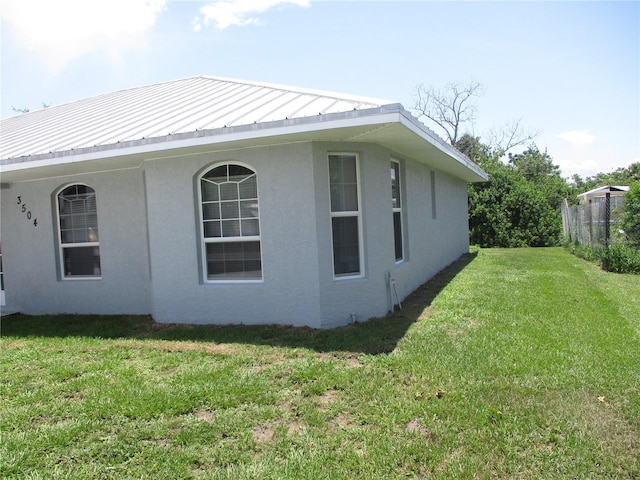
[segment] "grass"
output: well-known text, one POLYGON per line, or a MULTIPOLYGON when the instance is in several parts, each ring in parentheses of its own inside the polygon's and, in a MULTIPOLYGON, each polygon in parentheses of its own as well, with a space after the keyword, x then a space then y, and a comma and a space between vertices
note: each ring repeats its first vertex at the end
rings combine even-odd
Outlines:
POLYGON ((154 325, 147 317, 15 316, 2 318, 0 478, 200 478, 205 479, 380 478, 638 478, 640 474, 640 276, 607 273, 559 248, 545 249, 484 250, 464 258, 406 300, 402 314, 330 331, 276 327, 187 327, 154 325))

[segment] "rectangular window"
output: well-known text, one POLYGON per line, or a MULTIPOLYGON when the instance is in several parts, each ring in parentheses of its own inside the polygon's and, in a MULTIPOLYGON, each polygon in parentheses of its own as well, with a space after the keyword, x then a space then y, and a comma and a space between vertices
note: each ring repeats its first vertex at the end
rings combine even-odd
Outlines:
POLYGON ((358 159, 356 154, 330 154, 329 159, 329 168, 332 234, 333 246, 334 276, 339 277, 360 276, 362 272, 361 225, 361 218, 358 179, 358 159))
POLYGON ((391 188, 392 200, 393 222, 394 232, 395 254, 396 263, 403 260, 403 245, 402 222, 401 184, 400 173, 400 166, 399 162, 391 160, 391 188))

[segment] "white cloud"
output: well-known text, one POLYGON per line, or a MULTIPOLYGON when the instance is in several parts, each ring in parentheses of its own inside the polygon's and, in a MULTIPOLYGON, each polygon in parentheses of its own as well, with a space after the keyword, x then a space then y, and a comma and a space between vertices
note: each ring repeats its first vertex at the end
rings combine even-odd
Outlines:
POLYGON ((157 15, 165 9, 166 0, 3 0, 2 13, 3 22, 7 22, 18 41, 27 49, 40 55, 46 64, 55 69, 62 68, 72 60, 84 54, 100 48, 105 48, 112 53, 137 45, 142 39, 145 32, 154 25, 157 15))
POLYGON ((589 132, 588 130, 572 130, 570 131, 564 132, 557 135, 556 137, 567 141, 574 145, 579 146, 584 146, 592 144, 597 140, 597 137, 589 132))
POLYGON ((261 18, 255 14, 260 14, 274 7, 284 4, 293 4, 304 7, 309 6, 309 0, 228 0, 224 1, 217 1, 205 6, 200 9, 201 17, 197 17, 193 23, 194 30, 199 31, 202 26, 202 21, 206 27, 213 22, 217 28, 221 30, 231 26, 240 26, 261 24, 261 18))

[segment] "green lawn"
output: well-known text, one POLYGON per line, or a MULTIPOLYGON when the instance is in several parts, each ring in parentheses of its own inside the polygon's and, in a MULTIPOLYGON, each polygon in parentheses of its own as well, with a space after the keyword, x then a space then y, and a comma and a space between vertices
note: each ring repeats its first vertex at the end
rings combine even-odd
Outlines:
POLYGON ((273 479, 496 478, 539 479, 574 478, 640 478, 640 276, 606 273, 558 248, 548 249, 482 250, 466 257, 413 295, 400 315, 331 331, 270 327, 161 327, 144 317, 7 317, 2 319, 0 478, 150 478, 273 479))

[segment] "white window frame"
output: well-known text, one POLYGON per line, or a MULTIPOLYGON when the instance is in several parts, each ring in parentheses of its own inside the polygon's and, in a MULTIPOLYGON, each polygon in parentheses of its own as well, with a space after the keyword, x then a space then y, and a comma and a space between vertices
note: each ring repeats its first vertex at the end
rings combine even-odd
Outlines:
POLYGON ((198 204, 198 214, 201 248, 201 259, 202 279, 204 283, 219 284, 224 283, 228 284, 235 283, 241 284, 254 283, 264 283, 264 268, 263 253, 261 235, 262 230, 260 219, 260 197, 257 171, 252 166, 242 162, 229 160, 229 161, 220 162, 210 165, 201 171, 197 178, 198 204), (206 203, 203 199, 202 184, 203 178, 206 174, 215 169, 221 166, 237 165, 248 169, 255 173, 256 181, 256 197, 258 205, 258 235, 247 236, 219 237, 206 237, 205 234, 203 204, 206 203), (235 278, 231 277, 209 278, 207 258, 207 244, 216 243, 257 242, 259 242, 260 248, 260 278, 235 278))
MULTIPOLYGON (((60 212, 60 196, 67 188, 75 186, 83 186, 91 189, 96 200, 96 216, 98 213, 98 207, 97 194, 95 189, 87 184, 80 182, 73 182, 65 185, 58 189, 55 195, 55 206, 57 225, 60 278, 65 281, 102 280, 102 260, 100 250, 100 240, 91 242, 69 242, 63 243, 60 212), (100 269, 100 274, 90 275, 67 275, 65 271, 65 249, 72 248, 85 248, 90 247, 97 248, 99 253, 100 269)), ((99 237, 99 227, 98 229, 98 239, 99 237)))
POLYGON ((394 244, 394 255, 396 264, 403 262, 405 258, 404 221, 403 216, 402 206, 404 202, 402 197, 403 193, 403 187, 401 165, 400 161, 392 158, 390 162, 392 167, 394 164, 398 166, 395 172, 397 176, 396 181, 397 185, 398 205, 396 206, 393 205, 393 193, 392 196, 392 213, 394 244), (395 213, 399 214, 400 222, 400 242, 401 254, 400 258, 396 258, 396 248, 395 213))
POLYGON ((352 152, 329 152, 327 156, 329 199, 330 222, 331 242, 331 253, 333 276, 334 280, 343 280, 361 278, 365 276, 363 231, 362 218, 362 194, 360 170, 360 159, 358 153, 352 152), (357 198, 358 209, 350 211, 340 211, 334 212, 331 207, 331 176, 329 158, 333 156, 351 156, 355 158, 356 176, 357 198), (335 269, 335 252, 333 240, 333 218, 355 217, 357 219, 358 237, 358 250, 359 272, 353 273, 336 274, 335 269))

